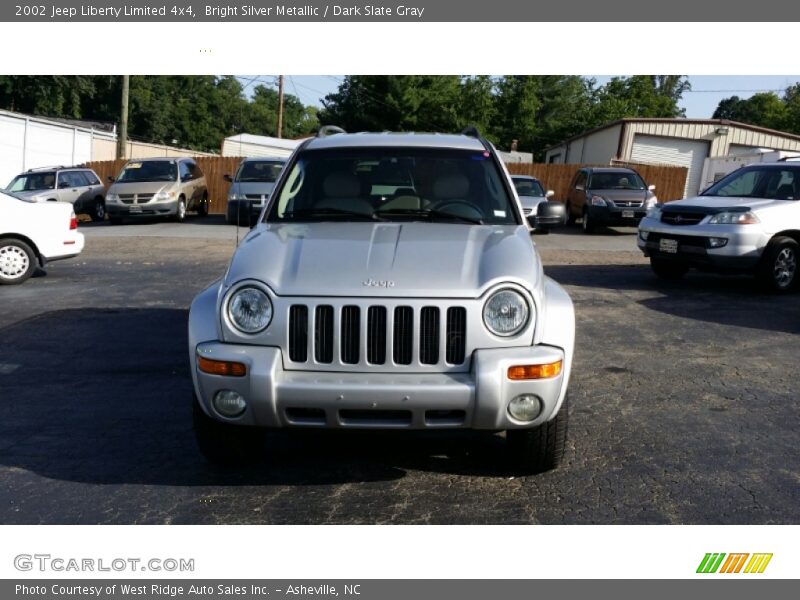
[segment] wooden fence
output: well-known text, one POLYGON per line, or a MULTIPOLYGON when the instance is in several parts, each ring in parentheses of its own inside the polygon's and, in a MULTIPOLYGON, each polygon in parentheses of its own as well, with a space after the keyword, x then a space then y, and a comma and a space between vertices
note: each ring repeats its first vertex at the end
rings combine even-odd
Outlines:
MULTIPOLYGON (((636 169, 648 185, 656 185, 655 193, 661 202, 667 202, 683 198, 688 168, 664 165, 628 164, 615 164, 615 166, 626 166, 636 169)), ((507 164, 508 170, 513 174, 534 176, 539 179, 545 189, 555 191, 554 199, 562 202, 566 199, 571 181, 578 169, 584 166, 609 166, 605 165, 555 164, 526 164, 507 164)))
MULTIPOLYGON (((239 157, 199 156, 194 158, 206 176, 210 204, 208 212, 224 214, 226 212, 229 183, 222 178, 226 174, 233 175, 242 159, 239 157)), ((586 165, 568 164, 537 164, 516 163, 507 165, 511 174, 522 174, 537 177, 542 183, 546 190, 553 190, 555 194, 554 199, 563 201, 566 197, 570 183, 577 169, 586 165)), ((656 193, 660 201, 665 202, 682 198, 688 170, 683 167, 660 165, 629 165, 638 170, 648 185, 656 185, 656 193)), ((93 169, 108 188, 108 176, 116 177, 127 160, 118 160, 89 162, 85 165, 93 169)))

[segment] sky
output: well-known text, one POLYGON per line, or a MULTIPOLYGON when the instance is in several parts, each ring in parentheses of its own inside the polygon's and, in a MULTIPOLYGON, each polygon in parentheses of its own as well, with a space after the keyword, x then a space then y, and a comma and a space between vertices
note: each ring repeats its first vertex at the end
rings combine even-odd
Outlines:
MULTIPOLYGON (((680 104, 686 111, 686 116, 690 118, 711 118, 715 109, 722 99, 735 95, 741 98, 747 98, 760 91, 774 91, 780 95, 785 88, 800 81, 800 75, 787 75, 775 76, 771 75, 733 76, 708 76, 690 75, 689 79, 693 89, 685 94, 680 104)), ((340 75, 333 75, 305 76, 286 76, 285 81, 285 92, 298 96, 305 105, 321 106, 321 100, 325 95, 336 91, 344 77, 340 75)), ((610 76, 592 75, 601 84, 609 80, 610 76)), ((252 76, 241 76, 245 82, 252 76)), ((271 79, 275 76, 257 76, 271 79)))

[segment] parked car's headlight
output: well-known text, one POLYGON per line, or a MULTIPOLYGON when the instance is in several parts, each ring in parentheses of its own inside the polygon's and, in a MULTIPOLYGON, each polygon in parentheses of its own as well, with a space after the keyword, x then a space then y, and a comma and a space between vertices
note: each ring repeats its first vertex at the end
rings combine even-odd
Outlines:
POLYGON ((645 206, 648 210, 654 207, 658 204, 658 200, 657 197, 653 196, 645 201, 645 206))
POLYGON ((761 222, 753 212, 722 212, 715 215, 709 220, 708 224, 755 224, 761 222))
POLYGON ((118 195, 113 193, 110 193, 106 195, 106 202, 115 203, 119 201, 119 197, 118 195))
POLYGON ((258 333, 268 326, 272 318, 273 308, 270 300, 266 293, 257 288, 249 287, 244 287, 233 294, 228 301, 228 316, 232 324, 241 331, 248 334, 258 333))
POLYGON ((170 200, 175 198, 175 191, 161 191, 156 194, 154 199, 157 201, 163 201, 170 200))
POLYGON ((659 220, 661 216, 662 212, 662 205, 657 203, 649 209, 647 213, 646 212, 646 217, 657 220, 659 220))
POLYGON ((500 336, 512 336, 523 330, 528 322, 530 312, 527 301, 520 293, 505 288, 495 293, 486 301, 483 311, 483 317, 486 327, 493 333, 500 336))
POLYGON ((591 204, 594 206, 607 206, 607 202, 603 197, 596 195, 592 195, 591 198, 591 204))

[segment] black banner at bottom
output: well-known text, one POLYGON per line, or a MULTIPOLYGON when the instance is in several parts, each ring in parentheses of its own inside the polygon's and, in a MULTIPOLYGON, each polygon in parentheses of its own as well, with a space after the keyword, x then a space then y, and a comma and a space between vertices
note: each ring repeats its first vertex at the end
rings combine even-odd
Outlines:
MULTIPOLYGON (((441 600, 446 597, 464 600, 530 599, 536 597, 612 597, 621 600, 646 598, 650 600, 673 600, 679 597, 702 597, 708 594, 725 595, 726 600, 751 599, 757 594, 764 598, 792 598, 797 589, 797 580, 762 579, 711 575, 707 577, 689 580, 393 580, 386 579, 340 580, 195 580, 187 579, 165 580, 119 580, 107 579, 89 580, 53 579, 1 580, 0 585, 0 598, 70 600, 99 599, 103 600, 132 599, 153 600, 179 598, 198 600, 262 600, 266 599, 313 600, 350 597, 354 600, 441 600)), ((520 561, 520 568, 524 568, 524 561, 517 557, 508 558, 520 561)))

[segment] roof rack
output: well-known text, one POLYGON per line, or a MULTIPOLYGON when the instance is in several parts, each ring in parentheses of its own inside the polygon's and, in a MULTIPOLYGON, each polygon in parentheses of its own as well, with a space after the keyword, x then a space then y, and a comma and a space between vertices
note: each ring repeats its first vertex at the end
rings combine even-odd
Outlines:
POLYGON ((27 170, 26 173, 30 173, 38 171, 46 170, 59 169, 63 169, 72 168, 62 165, 54 165, 50 166, 45 166, 33 168, 27 170))
POLYGON ((332 135, 339 134, 343 134, 347 132, 343 128, 333 125, 326 125, 321 127, 320 128, 315 136, 319 138, 326 137, 332 135))
POLYGON ((784 162, 795 161, 800 160, 800 156, 788 156, 786 157, 780 158, 778 162, 784 162))

